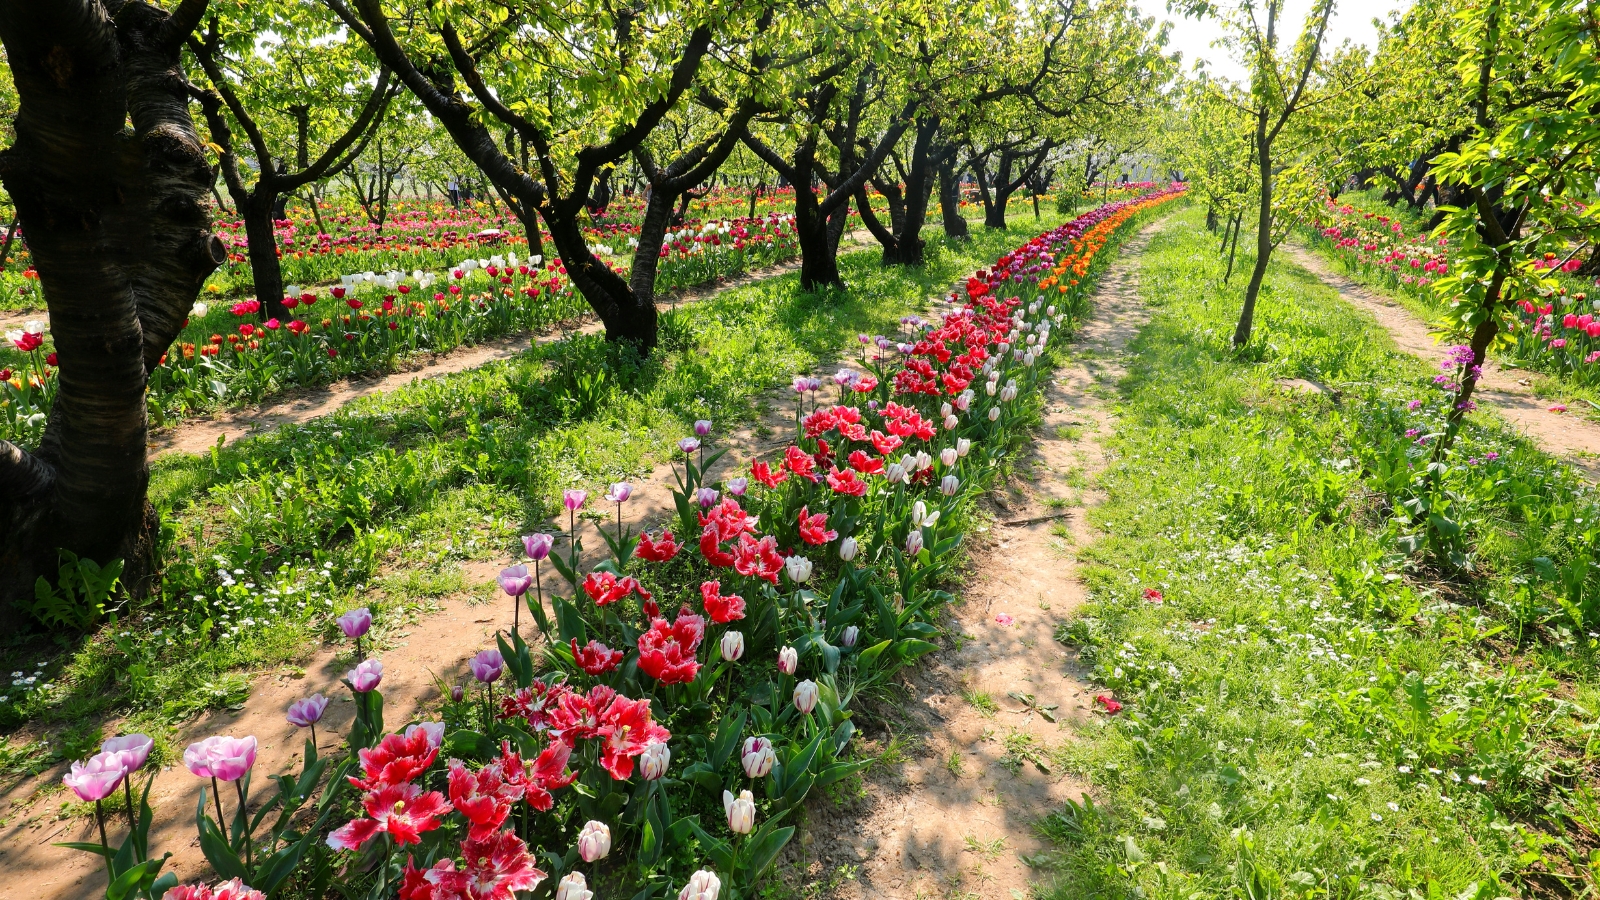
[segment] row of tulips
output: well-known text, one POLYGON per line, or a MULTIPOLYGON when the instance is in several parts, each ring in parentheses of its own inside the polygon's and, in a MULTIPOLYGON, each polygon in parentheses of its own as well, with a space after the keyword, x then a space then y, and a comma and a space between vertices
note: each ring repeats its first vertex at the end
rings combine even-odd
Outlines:
MULTIPOLYGON (((498 582, 512 609, 512 627, 468 662, 468 680, 448 686, 437 717, 389 733, 384 726, 383 662, 366 654, 375 610, 351 609, 336 624, 352 645, 354 664, 344 680, 357 710, 338 759, 319 758, 316 731, 328 701, 318 694, 290 706, 288 721, 310 731, 301 772, 275 777, 278 793, 247 815, 255 739, 218 736, 189 747, 183 762, 199 778, 196 820, 202 849, 222 883, 180 887, 144 849, 150 809, 141 799, 124 843, 79 845, 107 856, 112 897, 226 898, 323 897, 336 884, 344 896, 409 900, 509 900, 525 890, 563 900, 617 897, 748 898, 797 830, 788 820, 809 795, 854 775, 870 762, 852 753, 854 697, 937 647, 935 620, 950 596, 939 588, 954 559, 972 504, 1032 420, 1055 334, 1080 306, 1114 236, 1138 215, 1178 196, 1176 187, 1140 199, 1108 204, 1029 242, 966 281, 964 303, 935 323, 908 316, 900 336, 863 336, 860 367, 797 377, 794 440, 781 454, 716 480, 708 474, 725 453, 712 422, 700 421, 677 445, 672 521, 638 532, 628 524, 636 487, 617 482, 601 497, 568 489, 566 529, 527 535, 498 582), (592 533, 607 550, 600 564, 586 567, 581 511, 601 513, 592 533), (232 783, 236 810, 227 822, 222 784, 232 783), (544 566, 565 586, 545 591, 544 566)), ((117 743, 87 763, 68 782, 84 800, 101 801, 133 775, 117 743)))
MULTIPOLYGON (((1526 264, 1535 273, 1545 276, 1544 296, 1537 302, 1526 299, 1507 309, 1502 324, 1509 341, 1505 354, 1526 366, 1564 375, 1584 384, 1600 383, 1600 327, 1594 316, 1600 309, 1590 301, 1585 283, 1574 276, 1583 263, 1577 247, 1562 253, 1547 251, 1530 258, 1526 264)), ((1433 284, 1452 270, 1446 239, 1419 234, 1409 235, 1400 220, 1328 199, 1312 222, 1316 237, 1354 272, 1391 288, 1407 291, 1434 306, 1442 305, 1450 299, 1436 295, 1433 284)))
MULTIPOLYGON (((319 385, 349 376, 393 369, 401 358, 420 352, 436 353, 509 334, 541 330, 583 314, 588 307, 571 286, 562 263, 508 253, 461 259, 441 270, 341 273, 338 286, 327 289, 288 288, 285 303, 294 318, 260 321, 258 300, 196 305, 182 333, 151 375, 148 399, 152 421, 163 424, 189 413, 226 403, 253 402, 290 388, 319 385)), ((662 252, 661 289, 707 282, 793 257, 799 251, 790 217, 713 223, 672 233, 662 252)), ((30 323, 6 342, 18 355, 0 374, 0 438, 31 447, 42 433, 55 393, 55 363, 42 322, 30 323)))

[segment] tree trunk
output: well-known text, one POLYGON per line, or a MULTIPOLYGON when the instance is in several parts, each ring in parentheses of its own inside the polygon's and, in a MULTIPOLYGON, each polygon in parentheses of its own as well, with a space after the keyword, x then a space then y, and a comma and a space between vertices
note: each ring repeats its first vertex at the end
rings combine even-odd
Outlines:
POLYGON ((925 241, 920 238, 920 231, 924 223, 933 186, 933 168, 930 151, 940 129, 941 120, 933 115, 917 120, 911 162, 906 175, 903 219, 895 233, 895 245, 891 248, 885 247, 885 263, 904 265, 920 265, 924 260, 925 241))
MULTIPOLYGON (((33 453, 0 440, 0 608, 33 597, 34 578, 58 575, 58 547, 101 564, 124 559, 123 582, 132 596, 142 596, 154 585, 156 516, 145 495, 148 477, 145 387, 148 376, 179 331, 207 276, 227 258, 222 243, 212 231, 205 202, 213 176, 190 116, 179 50, 201 10, 185 2, 174 15, 139 0, 122 5, 114 18, 95 0, 46 3, 0 2, 0 33, 21 100, 13 144, 0 155, 0 177, 16 205, 47 303, 59 363, 59 391, 40 445, 33 453)), ((5 614, 14 629, 21 619, 5 614)))
POLYGON ((256 186, 247 196, 235 197, 235 203, 246 225, 247 247, 256 299, 261 302, 261 315, 263 319, 277 318, 288 319, 290 310, 283 304, 284 284, 274 228, 273 209, 277 195, 259 181, 256 186))
POLYGON ((944 233, 949 239, 965 241, 970 239, 970 232, 967 222, 961 213, 960 204, 961 196, 959 179, 955 170, 954 160, 947 158, 939 165, 939 197, 944 233))
POLYGON ((552 241, 567 271, 567 278, 589 303, 604 324, 608 341, 632 344, 645 356, 656 347, 658 335, 658 318, 653 299, 634 296, 625 280, 590 252, 575 212, 564 211, 570 205, 582 210, 582 203, 562 203, 559 210, 556 204, 547 204, 541 208, 552 241))
POLYGON ((1257 232, 1257 252, 1243 305, 1232 342, 1236 349, 1248 344, 1253 328, 1253 316, 1272 250, 1272 179, 1271 144, 1267 136, 1267 114, 1264 109, 1258 117, 1256 139, 1260 186, 1257 232))
POLYGON ((800 286, 803 291, 817 291, 829 288, 844 289, 845 285, 839 270, 836 255, 828 234, 828 217, 822 214, 814 198, 801 199, 802 189, 797 188, 795 227, 801 254, 800 286))

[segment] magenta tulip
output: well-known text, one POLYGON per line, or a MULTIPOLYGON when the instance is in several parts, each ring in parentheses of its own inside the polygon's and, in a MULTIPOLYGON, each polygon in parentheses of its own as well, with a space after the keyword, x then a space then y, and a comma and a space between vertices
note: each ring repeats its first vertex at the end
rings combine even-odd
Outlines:
POLYGON ((383 668, 381 662, 376 659, 370 659, 362 662, 355 668, 349 671, 346 676, 353 689, 360 693, 367 693, 377 688, 381 682, 383 668))
POLYGON ((80 800, 87 802, 99 801, 112 794, 128 773, 117 752, 103 752, 83 761, 73 762, 68 773, 62 779, 80 800))
POLYGON ((487 649, 477 654, 469 663, 469 668, 474 676, 478 681, 487 685, 499 679, 503 671, 504 665, 504 660, 500 652, 495 649, 487 649))
POLYGON ((143 734, 131 734, 106 740, 102 745, 102 753, 116 753, 125 769, 130 774, 142 768, 153 748, 153 739, 143 734))
POLYGON ((522 538, 526 554, 530 560, 541 561, 548 557, 554 542, 554 538, 551 534, 536 533, 522 538))

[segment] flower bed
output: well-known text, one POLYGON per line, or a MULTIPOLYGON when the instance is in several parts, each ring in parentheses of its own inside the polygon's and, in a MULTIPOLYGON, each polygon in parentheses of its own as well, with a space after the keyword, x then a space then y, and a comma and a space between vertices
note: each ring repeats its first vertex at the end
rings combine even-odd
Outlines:
MULTIPOLYGON (((966 306, 933 324, 908 316, 903 335, 863 337, 860 368, 795 379, 795 439, 779 457, 754 461, 748 473, 711 484, 703 475, 721 454, 710 421, 680 441, 672 524, 636 535, 622 523, 634 488, 616 483, 602 500, 567 491, 568 531, 523 538, 528 562, 505 569, 499 582, 514 608, 514 627, 470 662, 471 681, 453 686, 438 719, 389 732, 383 718, 382 663, 362 652, 372 613, 354 609, 337 622, 356 652, 346 680, 358 710, 347 754, 323 760, 308 741, 303 771, 278 778, 276 794, 246 820, 255 739, 216 736, 189 747, 183 762, 200 779, 197 818, 204 853, 224 884, 179 888, 144 845, 150 814, 127 785, 140 764, 121 743, 75 768, 67 783, 97 807, 121 785, 132 809, 144 809, 119 850, 106 852, 112 882, 168 899, 324 896, 336 882, 348 896, 418 900, 510 897, 552 878, 559 900, 587 899, 591 880, 608 896, 748 897, 796 830, 789 817, 810 794, 850 777, 869 763, 851 754, 853 698, 937 647, 935 621, 950 596, 941 587, 981 492, 1026 433, 1050 370, 1051 334, 1081 312, 1089 286, 1111 257, 1105 250, 1134 217, 1177 196, 1176 188, 1104 206, 1026 243, 966 281, 966 306), (617 515, 596 530, 609 558, 585 570, 577 513, 593 502, 617 515), (546 597, 539 575, 552 565, 568 587, 546 597), (526 639, 519 623, 524 607, 531 617, 526 639)), ((289 721, 314 731, 327 701, 318 695, 291 706, 289 721)))
MULTIPOLYGON (((482 259, 467 258, 442 271, 366 272, 337 276, 341 285, 327 289, 289 288, 285 303, 296 318, 260 320, 260 303, 250 299, 228 305, 197 303, 187 324, 150 378, 148 398, 152 420, 158 425, 192 412, 222 404, 255 401, 290 388, 319 385, 356 374, 392 370, 402 357, 422 352, 439 353, 508 334, 537 331, 588 312, 588 305, 570 286, 562 263, 500 252, 482 259)), ((662 251, 659 290, 703 283, 792 258, 799 252, 791 215, 708 223, 670 232, 662 251)), ((55 395, 55 361, 42 320, 7 336, 18 358, 0 352, 0 437, 28 447, 37 443, 55 395)))

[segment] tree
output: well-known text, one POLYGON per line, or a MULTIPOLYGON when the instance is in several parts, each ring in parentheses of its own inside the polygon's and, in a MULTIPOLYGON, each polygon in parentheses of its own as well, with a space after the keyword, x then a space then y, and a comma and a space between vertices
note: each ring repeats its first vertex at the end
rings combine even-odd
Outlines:
POLYGON ((0 179, 16 203, 49 311, 60 368, 60 388, 42 440, 32 452, 0 440, 0 524, 8 538, 0 549, 0 599, 14 603, 33 594, 35 577, 55 578, 59 548, 101 563, 125 559, 124 583, 135 596, 149 590, 155 570, 156 515, 147 500, 145 381, 181 328, 206 278, 227 258, 223 244, 212 231, 206 203, 213 174, 191 117, 180 55, 184 41, 206 12, 207 0, 182 0, 171 13, 143 0, 0 0, 0 33, 20 99, 13 142, 0 155, 0 179))
MULTIPOLYGON (((638 294, 626 279, 593 255, 581 228, 596 180, 636 152, 670 112, 689 96, 720 34, 749 47, 762 9, 757 3, 681 5, 665 16, 641 7, 585 2, 556 11, 529 2, 490 6, 453 2, 396 4, 393 17, 380 0, 323 0, 399 78, 503 196, 527 228, 535 215, 542 219, 572 283, 604 323, 608 339, 630 343, 647 353, 657 341, 657 316, 652 296, 638 294)), ((763 41, 781 41, 781 28, 762 36, 763 41)))
POLYGON ((305 186, 342 173, 363 152, 393 95, 390 72, 365 60, 365 48, 358 40, 338 37, 339 23, 318 7, 309 5, 232 0, 214 3, 203 32, 185 42, 209 87, 193 88, 218 151, 221 175, 245 227, 254 289, 264 317, 288 318, 274 222, 283 218, 282 199, 305 186), (246 148, 237 147, 235 132, 243 132, 246 148), (255 168, 254 184, 248 184, 247 168, 255 168))
POLYGON ((1231 42, 1250 70, 1249 97, 1243 106, 1253 125, 1252 148, 1258 182, 1256 193, 1256 258, 1233 339, 1235 348, 1247 344, 1252 333, 1254 312, 1274 245, 1273 186, 1277 174, 1272 147, 1292 118, 1314 100, 1317 84, 1313 79, 1322 51, 1322 45, 1333 10, 1333 0, 1313 0, 1301 33, 1288 54, 1282 50, 1280 30, 1284 0, 1266 0, 1258 5, 1250 0, 1228 8, 1206 0, 1181 0, 1181 7, 1188 15, 1217 17, 1232 33, 1231 42))

